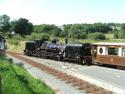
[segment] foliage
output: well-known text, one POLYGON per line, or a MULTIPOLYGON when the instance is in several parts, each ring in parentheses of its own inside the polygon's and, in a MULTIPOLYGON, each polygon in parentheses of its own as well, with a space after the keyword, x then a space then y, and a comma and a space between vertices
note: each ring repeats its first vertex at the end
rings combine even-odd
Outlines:
POLYGON ((25 39, 23 38, 25 37, 23 37, 18 34, 13 35, 9 34, 8 37, 8 42, 9 44, 17 46, 20 45, 20 41, 25 39))
POLYGON ((27 41, 20 40, 19 43, 19 45, 14 45, 7 42, 7 50, 9 51, 16 52, 23 53, 23 51, 25 48, 25 42, 27 41))
POLYGON ((125 31, 125 24, 124 22, 121 26, 121 29, 125 31))
POLYGON ((46 33, 42 33, 40 37, 42 39, 49 39, 50 37, 50 35, 46 33))
POLYGON ((95 23, 93 26, 94 31, 93 29, 94 32, 107 33, 110 31, 112 31, 112 28, 106 24, 99 23, 95 23))
POLYGON ((87 39, 87 35, 89 35, 85 32, 84 32, 79 35, 79 39, 87 39))
POLYGON ((20 44, 19 40, 13 39, 9 39, 8 42, 9 44, 17 46, 17 45, 21 45, 20 44))
MULTIPOLYGON (((35 38, 43 38, 45 34, 45 37, 50 37, 51 34, 51 37, 58 37, 67 38, 84 39, 90 39, 87 37, 94 34, 92 33, 100 32, 98 33, 108 34, 106 33, 114 34, 114 38, 121 39, 125 39, 125 23, 102 23, 86 24, 88 23, 80 24, 65 24, 61 26, 57 26, 53 24, 49 24, 33 25, 29 20, 24 18, 20 18, 16 20, 14 20, 10 22, 10 17, 7 15, 5 14, 0 16, 0 34, 1 34, 5 37, 11 38, 15 37, 12 34, 13 30, 16 34, 18 34, 24 37, 28 35, 28 39, 31 40, 35 38)), ((101 37, 103 37, 102 39, 105 37, 103 36, 101 37)))
POLYGON ((94 33, 88 34, 88 38, 90 39, 99 40, 105 40, 106 38, 104 34, 102 33, 96 32, 94 33))
POLYGON ((60 36, 61 31, 62 31, 59 27, 55 25, 43 24, 41 25, 36 25, 34 26, 34 30, 33 31, 37 33, 46 33, 50 34, 54 36, 60 36))
POLYGON ((125 39, 125 30, 117 30, 119 31, 115 31, 114 34, 115 38, 121 39, 125 39))
POLYGON ((0 18, 0 32, 6 32, 10 30, 10 22, 9 24, 10 17, 9 16, 4 14, 5 15, 1 15, 0 18))
POLYGON ((114 32, 114 38, 121 39, 125 39, 125 24, 123 24, 119 27, 115 28, 113 34, 114 32))
POLYGON ((27 36, 28 41, 29 40, 40 39, 49 39, 50 37, 51 36, 47 33, 33 33, 29 36, 27 36))
POLYGON ((27 72, 21 65, 18 65, 12 64, 12 60, 11 62, 5 59, 0 59, 0 74, 2 78, 2 88, 3 94, 54 94, 54 93, 45 83, 40 81, 40 80, 35 79, 28 73, 27 72))
POLYGON ((114 39, 114 34, 112 34, 108 33, 110 34, 105 34, 106 39, 110 40, 108 39, 114 39))
POLYGON ((61 37, 63 38, 66 37, 66 33, 63 31, 61 31, 60 36, 61 37))
POLYGON ((94 23, 96 24, 73 24, 63 25, 63 31, 64 31, 66 36, 70 38, 77 38, 77 39, 81 38, 81 36, 80 38, 81 34, 85 37, 83 38, 87 38, 86 35, 87 37, 87 33, 92 33, 96 32, 105 33, 112 31, 112 28, 106 24, 98 23, 94 23))
POLYGON ((19 19, 11 22, 11 24, 12 30, 16 33, 22 35, 28 35, 32 33, 33 31, 33 27, 32 23, 30 23, 27 19, 23 18, 21 18, 19 19))

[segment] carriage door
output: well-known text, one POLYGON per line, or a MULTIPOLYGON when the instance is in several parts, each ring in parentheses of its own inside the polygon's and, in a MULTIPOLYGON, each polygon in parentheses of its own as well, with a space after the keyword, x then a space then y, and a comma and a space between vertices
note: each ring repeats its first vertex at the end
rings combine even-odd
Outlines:
POLYGON ((97 57, 97 47, 98 46, 94 45, 92 47, 92 57, 93 61, 96 61, 97 57))

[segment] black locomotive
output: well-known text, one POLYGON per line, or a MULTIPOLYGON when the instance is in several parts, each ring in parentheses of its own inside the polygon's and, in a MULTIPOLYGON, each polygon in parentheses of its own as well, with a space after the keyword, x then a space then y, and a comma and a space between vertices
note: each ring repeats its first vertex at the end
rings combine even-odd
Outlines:
POLYGON ((46 41, 48 40, 46 39, 41 39, 43 40, 37 39, 33 41, 29 41, 25 43, 25 47, 24 54, 26 55, 39 56, 40 56, 41 50, 41 45, 46 41))
POLYGON ((79 44, 64 44, 66 45, 58 43, 56 40, 54 40, 51 42, 50 42, 45 39, 41 39, 43 40, 38 40, 30 41, 26 42, 25 47, 24 54, 29 55, 36 56, 44 58, 54 59, 64 61, 73 61, 77 63, 87 64, 90 65, 92 61, 91 52, 91 44, 87 43, 79 44))
POLYGON ((91 44, 87 43, 83 43, 85 44, 67 44, 64 52, 64 60, 68 61, 66 60, 70 61, 74 61, 78 63, 86 64, 90 65, 92 61, 91 52, 91 44))

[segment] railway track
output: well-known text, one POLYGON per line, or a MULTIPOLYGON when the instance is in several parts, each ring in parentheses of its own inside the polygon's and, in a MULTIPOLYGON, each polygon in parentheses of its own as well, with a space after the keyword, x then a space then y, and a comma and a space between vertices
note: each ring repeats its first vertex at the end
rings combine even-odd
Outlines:
POLYGON ((71 75, 67 74, 55 69, 42 64, 37 63, 37 62, 27 58, 26 59, 23 55, 23 57, 21 56, 22 54, 10 52, 9 51, 6 53, 21 60, 26 62, 27 63, 43 71, 47 72, 47 73, 52 75, 56 77, 56 78, 61 80, 67 83, 68 84, 73 85, 71 86, 78 88, 76 89, 82 90, 87 93, 92 94, 112 94, 113 92, 106 90, 105 89, 90 83, 82 80, 71 75))

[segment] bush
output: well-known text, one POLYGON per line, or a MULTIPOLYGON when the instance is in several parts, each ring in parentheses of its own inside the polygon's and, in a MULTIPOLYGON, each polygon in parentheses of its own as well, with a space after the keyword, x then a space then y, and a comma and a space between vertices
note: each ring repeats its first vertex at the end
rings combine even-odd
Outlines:
POLYGON ((63 30, 60 34, 60 37, 64 38, 65 37, 66 37, 65 31, 64 33, 63 30))
POLYGON ((96 32, 94 33, 89 33, 88 35, 88 39, 101 40, 105 40, 106 38, 104 34, 102 33, 96 32))
POLYGON ((125 39, 125 31, 123 30, 117 30, 119 31, 114 31, 114 37, 120 39, 125 39))
POLYGON ((50 37, 51 36, 47 33, 42 33, 40 38, 43 39, 49 39, 50 37))
POLYGON ((47 33, 33 33, 29 36, 27 36, 28 41, 29 40, 40 39, 49 39, 50 37, 51 36, 47 33))
POLYGON ((17 34, 11 37, 15 38, 13 39, 19 40, 23 40, 23 36, 22 38, 19 34, 17 34))
POLYGON ((8 42, 9 44, 14 45, 20 45, 20 44, 19 40, 15 39, 9 39, 8 42))
POLYGON ((71 38, 80 39, 86 39, 87 37, 87 33, 85 32, 77 32, 79 33, 75 33, 73 34, 72 32, 71 37, 71 38))
POLYGON ((11 33, 6 33, 6 37, 9 39, 22 40, 26 40, 24 38, 26 37, 24 36, 20 36, 22 35, 16 34, 12 35, 11 33))
POLYGON ((87 37, 87 33, 84 32, 80 34, 79 37, 81 39, 86 39, 87 37))

